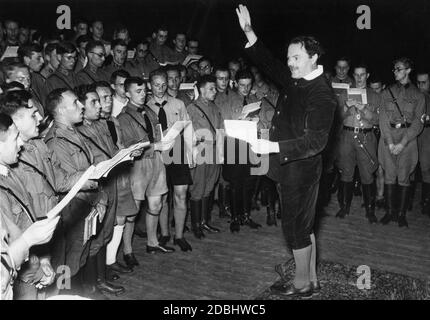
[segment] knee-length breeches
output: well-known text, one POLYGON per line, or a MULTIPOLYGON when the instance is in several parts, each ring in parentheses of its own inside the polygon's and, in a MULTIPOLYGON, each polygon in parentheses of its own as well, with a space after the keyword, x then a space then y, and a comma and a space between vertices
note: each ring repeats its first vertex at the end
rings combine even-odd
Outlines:
POLYGON ((216 183, 218 180, 221 168, 220 165, 212 164, 204 164, 206 163, 195 166, 197 167, 191 169, 190 171, 193 183, 189 187, 190 194, 191 196, 191 200, 198 200, 203 198, 208 197, 214 188, 216 183))

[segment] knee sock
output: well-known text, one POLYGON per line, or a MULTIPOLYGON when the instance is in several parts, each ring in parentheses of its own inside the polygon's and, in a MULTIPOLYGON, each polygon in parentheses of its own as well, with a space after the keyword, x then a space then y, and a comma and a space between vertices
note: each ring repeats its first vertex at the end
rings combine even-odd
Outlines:
POLYGON ((115 227, 114 225, 113 235, 111 240, 107 245, 106 260, 106 264, 109 265, 113 264, 116 262, 116 258, 118 249, 121 242, 124 229, 124 225, 116 225, 115 227))

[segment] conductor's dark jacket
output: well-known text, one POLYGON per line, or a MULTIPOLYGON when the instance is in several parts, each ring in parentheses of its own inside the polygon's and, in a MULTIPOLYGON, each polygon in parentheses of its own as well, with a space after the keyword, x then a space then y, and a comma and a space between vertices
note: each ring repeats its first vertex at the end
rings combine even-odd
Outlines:
POLYGON ((291 78, 289 68, 273 57, 259 40, 254 45, 246 49, 247 53, 257 66, 281 88, 281 92, 270 130, 270 140, 279 142, 280 153, 269 154, 269 170, 266 176, 285 185, 311 185, 318 182, 322 168, 321 154, 327 143, 337 103, 332 89, 323 73, 311 80, 291 78))

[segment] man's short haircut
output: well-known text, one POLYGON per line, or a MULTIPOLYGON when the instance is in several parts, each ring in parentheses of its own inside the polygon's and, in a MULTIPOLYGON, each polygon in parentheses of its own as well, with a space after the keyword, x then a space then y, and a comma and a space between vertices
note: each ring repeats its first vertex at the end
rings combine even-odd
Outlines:
POLYGON ((18 25, 19 28, 19 24, 17 20, 11 19, 7 19, 6 21, 5 19, 4 25, 5 29, 9 23, 14 23, 18 25))
POLYGON ((351 62, 350 58, 349 58, 345 56, 342 56, 337 59, 336 60, 336 65, 338 61, 343 61, 347 62, 348 66, 351 66, 351 62))
POLYGON ((97 19, 91 22, 91 27, 93 27, 95 23, 99 22, 103 25, 104 25, 103 21, 99 19, 97 19))
POLYGON ((4 141, 5 137, 5 135, 9 129, 13 124, 13 120, 12 119, 9 115, 1 113, 0 114, 0 141, 4 141))
POLYGON ((57 49, 57 43, 48 43, 45 48, 44 51, 44 55, 50 55, 53 51, 57 49))
POLYGON ((111 88, 110 84, 106 81, 98 81, 91 84, 93 85, 95 89, 104 87, 109 88, 110 91, 111 89, 111 88))
POLYGON ((73 43, 69 42, 65 41, 67 42, 61 42, 57 44, 56 53, 59 55, 67 54, 71 54, 75 52, 77 52, 76 46, 73 43))
POLYGON ((423 75, 427 75, 430 79, 430 71, 426 69, 420 69, 416 71, 416 76, 423 75))
POLYGON ((21 61, 23 61, 24 57, 26 57, 31 58, 31 57, 34 52, 38 53, 42 53, 43 51, 43 47, 38 44, 26 44, 28 45, 24 45, 20 46, 17 53, 20 60, 21 61))
POLYGON ((122 69, 121 69, 113 72, 110 78, 110 82, 111 84, 115 84, 116 80, 118 77, 125 78, 125 79, 130 77, 130 74, 126 71, 122 69))
POLYGON ((181 64, 179 64, 176 66, 178 70, 180 73, 184 71, 187 72, 187 68, 183 65, 181 64))
POLYGON ((126 92, 128 91, 132 84, 136 84, 137 86, 141 86, 146 82, 140 77, 130 77, 126 79, 124 83, 124 88, 126 92))
POLYGON ((397 63, 402 63, 406 69, 411 68, 409 69, 413 69, 413 64, 412 60, 406 57, 401 57, 393 61, 394 66, 397 63))
POLYGON ((89 42, 90 41, 90 37, 87 35, 83 35, 79 36, 76 40, 76 45, 79 47, 81 43, 89 42))
POLYGON ((356 64, 353 69, 362 68, 366 70, 366 73, 370 73, 369 68, 367 64, 363 62, 356 64))
POLYGON ((85 50, 87 54, 92 51, 97 47, 101 47, 104 48, 104 46, 103 42, 94 40, 89 40, 85 48, 85 50))
POLYGON ((168 33, 168 29, 166 25, 159 25, 155 31, 157 33, 160 31, 167 31, 168 33))
POLYGON ((205 61, 209 62, 209 63, 212 67, 212 62, 210 58, 206 56, 204 56, 198 60, 198 66, 201 62, 205 61))
POLYGON ((120 46, 127 47, 127 46, 126 42, 122 39, 115 39, 114 41, 113 39, 111 46, 113 50, 116 46, 120 46))
POLYGON ((165 77, 163 78, 167 79, 167 75, 164 69, 163 68, 159 68, 157 69, 152 71, 149 75, 149 81, 152 82, 154 78, 158 76, 161 77, 165 77))
POLYGON ((376 83, 381 83, 382 86, 383 82, 382 79, 379 75, 375 74, 373 75, 371 75, 369 81, 368 80, 369 84, 376 83))
POLYGON ((197 87, 200 93, 201 88, 205 86, 208 83, 216 83, 216 79, 215 76, 211 75, 204 75, 200 77, 197 82, 197 87))
POLYGON ((9 83, 4 83, 0 86, 2 90, 4 93, 9 91, 20 90, 25 90, 25 88, 23 84, 16 81, 13 81, 9 83))
POLYGON ((58 88, 53 90, 47 95, 45 106, 48 113, 54 117, 55 117, 57 108, 60 103, 62 102, 63 98, 63 93, 64 93, 71 90, 67 88, 58 88))
POLYGON ((25 90, 13 90, 15 91, 10 91, 0 97, 0 113, 8 114, 11 118, 18 110, 22 108, 26 108, 30 109, 31 108, 28 103, 29 100, 32 99, 32 94, 25 90))
POLYGON ((200 43, 198 42, 200 41, 195 38, 189 38, 187 41, 187 43, 194 42, 200 43))
POLYGON ((234 80, 238 81, 242 79, 251 79, 252 83, 254 81, 254 77, 251 71, 250 71, 246 69, 244 70, 239 70, 236 74, 236 79, 234 80))
POLYGON ((125 32, 129 32, 127 27, 121 23, 116 25, 113 33, 114 38, 116 37, 118 33, 125 32))
POLYGON ((289 45, 294 44, 299 44, 303 46, 309 56, 310 57, 311 57, 316 54, 318 55, 318 60, 324 54, 324 50, 321 45, 320 43, 315 37, 311 36, 302 35, 294 38, 290 41, 289 45))
POLYGON ((18 62, 14 61, 14 62, 4 64, 3 67, 3 72, 7 80, 10 77, 15 70, 19 68, 24 68, 28 70, 28 67, 24 64, 22 62, 18 62))
POLYGON ((80 24, 87 24, 88 26, 88 21, 85 19, 81 17, 80 17, 76 19, 74 25, 76 27, 80 24))
POLYGON ((167 74, 169 72, 175 71, 179 73, 177 74, 180 74, 179 65, 168 65, 164 68, 164 72, 167 74))
POLYGON ((217 65, 214 69, 214 74, 216 74, 216 72, 225 72, 229 73, 230 72, 228 68, 229 67, 227 67, 223 65, 217 65))
POLYGON ((180 31, 179 31, 175 33, 175 40, 177 36, 180 35, 184 35, 186 39, 187 37, 186 32, 180 31))
POLYGON ((76 93, 79 100, 83 105, 87 99, 87 94, 91 92, 96 92, 96 89, 93 84, 82 84, 75 88, 75 93, 76 93))

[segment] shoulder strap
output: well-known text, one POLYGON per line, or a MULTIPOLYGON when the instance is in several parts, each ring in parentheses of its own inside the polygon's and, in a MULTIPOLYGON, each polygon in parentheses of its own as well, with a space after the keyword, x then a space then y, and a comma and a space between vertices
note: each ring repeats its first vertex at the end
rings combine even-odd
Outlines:
POLYGON ((194 104, 194 105, 197 109, 201 111, 209 123, 213 131, 216 133, 216 130, 209 118, 207 114, 195 103, 194 104))
POLYGON ((98 82, 84 69, 81 70, 94 82, 98 82))
MULTIPOLYGON (((74 142, 73 142, 66 138, 62 137, 56 137, 55 138, 63 140, 73 145, 79 149, 79 150, 83 152, 89 164, 92 165, 92 162, 90 161, 90 157, 81 146, 74 142)), ((47 142, 53 139, 54 137, 52 137, 48 139, 45 141, 47 142)))
POLYGON ((103 153, 110 159, 112 158, 111 155, 107 152, 100 146, 90 137, 80 131, 79 131, 81 135, 87 139, 98 149, 103 153))
POLYGON ((19 204, 24 210, 28 217, 33 223, 36 221, 31 214, 28 208, 27 207, 19 197, 10 189, 6 187, 0 185, 0 189, 4 190, 6 192, 12 196, 19 204))
POLYGON ((58 194, 55 188, 53 187, 45 173, 44 173, 41 171, 35 166, 21 159, 19 159, 19 163, 20 162, 30 167, 36 172, 46 181, 49 186, 54 192, 55 195, 59 195, 58 194))
POLYGON ((394 96, 391 90, 391 88, 387 87, 389 88, 387 88, 393 100, 400 115, 405 123, 406 123, 406 119, 399 106, 397 102, 397 100, 394 96))

